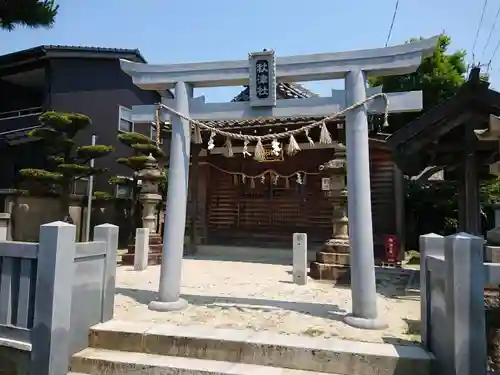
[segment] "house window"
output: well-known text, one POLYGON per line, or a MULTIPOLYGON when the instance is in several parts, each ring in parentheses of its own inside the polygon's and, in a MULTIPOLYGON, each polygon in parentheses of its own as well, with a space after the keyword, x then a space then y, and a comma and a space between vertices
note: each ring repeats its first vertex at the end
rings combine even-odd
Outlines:
POLYGON ((72 194, 79 195, 86 195, 88 191, 88 179, 86 178, 81 178, 79 179, 74 181, 73 184, 72 190, 72 194))
POLYGON ((118 130, 121 132, 133 132, 134 130, 134 124, 131 119, 132 117, 132 111, 129 109, 125 107, 120 106, 119 109, 119 117, 118 130))
MULTIPOLYGON (((122 199, 130 199, 132 196, 132 184, 123 183, 121 184, 116 184, 115 187, 115 198, 122 199)), ((132 178, 125 176, 118 176, 116 177, 132 181, 132 178)))
POLYGON ((116 186, 115 197, 119 199, 130 199, 132 196, 132 187, 128 185, 117 184, 116 186))

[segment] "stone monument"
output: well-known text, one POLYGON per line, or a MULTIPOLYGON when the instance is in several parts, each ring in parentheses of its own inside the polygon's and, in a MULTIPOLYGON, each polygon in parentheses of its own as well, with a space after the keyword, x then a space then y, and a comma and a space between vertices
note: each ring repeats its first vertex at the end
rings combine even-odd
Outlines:
MULTIPOLYGON (((148 264, 153 265, 161 264, 162 252, 162 239, 160 234, 156 231, 157 223, 157 207, 162 198, 159 192, 159 181, 163 178, 156 159, 150 154, 145 163, 144 168, 137 173, 138 180, 141 181, 141 189, 139 199, 142 205, 142 227, 149 229, 149 245, 148 264)), ((134 265, 135 243, 129 245, 127 254, 122 255, 122 263, 126 265, 134 265)))
POLYGON ((334 158, 325 164, 320 165, 319 170, 325 174, 325 178, 329 181, 328 189, 325 193, 331 198, 333 209, 333 226, 331 238, 326 241, 323 250, 316 253, 316 261, 312 262, 310 266, 310 271, 311 277, 315 279, 332 280, 337 284, 344 285, 349 285, 350 279, 350 253, 348 227, 347 206, 346 165, 346 148, 343 144, 339 144, 335 147, 334 158))

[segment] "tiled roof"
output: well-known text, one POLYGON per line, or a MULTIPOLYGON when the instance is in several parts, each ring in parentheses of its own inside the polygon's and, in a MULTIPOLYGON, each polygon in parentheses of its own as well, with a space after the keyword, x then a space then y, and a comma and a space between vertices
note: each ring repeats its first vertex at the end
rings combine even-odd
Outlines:
POLYGON ((102 57, 125 58, 138 62, 147 63, 146 61, 138 49, 110 48, 106 47, 82 46, 50 45, 43 45, 31 48, 14 52, 0 56, 0 65, 16 63, 35 58, 43 58, 49 54, 68 53, 81 54, 84 58, 86 54, 91 55, 102 55, 102 57))
MULTIPOLYGON (((317 97, 318 95, 312 92, 300 84, 292 83, 278 82, 276 90, 278 99, 295 99, 304 98, 317 97)), ((235 98, 233 98, 232 102, 238 102, 249 101, 249 88, 247 85, 244 90, 238 94, 235 98)))
POLYGON ((299 125, 302 126, 313 122, 322 120, 325 117, 319 116, 295 116, 293 117, 273 117, 262 119, 264 118, 253 118, 241 120, 227 120, 207 122, 211 125, 222 129, 231 128, 249 128, 265 126, 288 126, 295 126, 299 125))
POLYGON ((90 52, 99 53, 99 52, 106 53, 111 53, 128 55, 135 55, 139 58, 145 63, 147 62, 141 54, 139 49, 115 48, 106 47, 88 46, 79 46, 57 45, 42 45, 40 47, 46 50, 55 51, 90 52))
MULTIPOLYGON (((232 120, 222 121, 216 121, 210 122, 210 125, 219 127, 220 128, 239 128, 254 127, 274 125, 284 126, 288 125, 293 126, 299 125, 304 125, 312 122, 321 120, 323 117, 299 116, 293 117, 285 117, 277 118, 273 117, 264 119, 260 118, 253 118, 236 121, 232 120)), ((303 86, 295 83, 277 82, 277 86, 276 90, 278 99, 302 99, 319 96, 303 86)), ((243 91, 238 94, 231 102, 242 102, 249 101, 249 88, 247 85, 243 91)))
MULTIPOLYGON (((303 126, 313 122, 322 120, 324 116, 295 116, 291 117, 252 118, 240 120, 201 121, 215 127, 223 129, 256 128, 256 127, 273 126, 291 126, 289 127, 303 126)), ((280 99, 302 99, 319 96, 306 88, 299 84, 293 83, 277 82, 277 97, 280 99)), ((249 88, 247 87, 234 98, 233 98, 232 102, 240 102, 249 101, 249 88)), ((165 126, 165 130, 170 131, 171 128, 168 122, 165 126)), ((343 117, 338 120, 343 122, 343 117)), ((330 122, 338 122, 334 120, 330 122)))

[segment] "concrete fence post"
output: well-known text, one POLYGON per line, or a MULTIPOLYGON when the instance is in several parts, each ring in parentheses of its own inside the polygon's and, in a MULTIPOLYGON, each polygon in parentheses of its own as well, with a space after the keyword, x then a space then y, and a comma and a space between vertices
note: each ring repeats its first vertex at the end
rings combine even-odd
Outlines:
POLYGON ((484 239, 465 233, 459 233, 445 238, 445 261, 446 315, 448 319, 448 346, 450 350, 445 361, 449 374, 458 375, 485 374, 487 359, 487 343, 485 327, 484 298, 485 272, 483 254, 484 239))
POLYGON ((32 332, 31 374, 42 375, 55 375, 67 373, 69 361, 71 309, 74 271, 76 226, 62 222, 54 222, 40 226, 40 236, 36 282, 36 293, 34 307, 34 322, 32 332))
POLYGON ((293 233, 293 262, 293 271, 292 269, 293 277, 293 283, 300 285, 307 285, 307 274, 308 270, 307 257, 307 233, 293 233))
POLYGON ((146 269, 148 265, 149 247, 149 228, 137 228, 136 231, 135 243, 134 262, 134 270, 138 271, 142 271, 146 269))
POLYGON ((427 262, 427 257, 431 255, 434 256, 444 256, 444 237, 433 233, 419 236, 420 258, 420 286, 421 308, 421 343, 424 348, 429 349, 430 347, 430 301, 429 276, 427 262))
POLYGON ((11 214, 9 213, 0 213, 0 241, 6 241, 10 240, 9 231, 9 226, 11 218, 11 214))
POLYGON ((103 302, 101 316, 101 321, 104 322, 112 319, 114 314, 114 302, 116 278, 117 257, 118 241, 119 227, 111 224, 103 224, 95 227, 94 230, 94 241, 104 241, 106 244, 106 251, 104 275, 104 283, 102 300, 103 302))

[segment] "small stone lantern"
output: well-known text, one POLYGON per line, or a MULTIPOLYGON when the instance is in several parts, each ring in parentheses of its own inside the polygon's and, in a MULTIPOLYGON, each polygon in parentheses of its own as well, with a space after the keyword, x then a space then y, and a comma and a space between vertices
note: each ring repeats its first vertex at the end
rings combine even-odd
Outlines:
POLYGON ((346 164, 346 146, 339 144, 335 147, 334 158, 328 162, 319 166, 319 170, 324 173, 325 177, 329 179, 329 189, 324 193, 331 199, 333 211, 333 225, 331 238, 326 241, 322 250, 316 254, 316 261, 311 263, 310 267, 311 271, 311 277, 315 279, 333 280, 337 284, 348 284, 350 280, 350 263, 347 206, 346 164))
MULTIPOLYGON (((149 228, 149 245, 148 264, 153 265, 161 264, 162 248, 162 240, 161 235, 157 233, 157 211, 158 203, 163 199, 159 192, 159 183, 163 177, 161 171, 155 158, 150 154, 147 158, 143 169, 137 172, 136 177, 141 183, 141 189, 139 195, 139 200, 142 205, 142 228, 149 228)), ((122 256, 122 262, 125 266, 134 264, 135 248, 135 244, 130 244, 128 248, 128 252, 122 256)))
POLYGON ((150 234, 156 233, 156 222, 157 214, 156 209, 158 204, 162 198, 159 192, 159 182, 162 178, 162 175, 155 158, 150 154, 146 160, 144 168, 137 172, 137 177, 141 182, 141 188, 139 196, 139 199, 143 207, 142 212, 142 216, 143 228, 148 228, 150 234))

